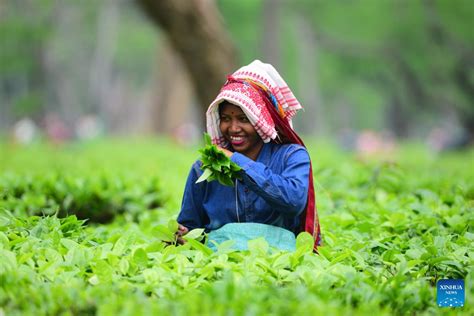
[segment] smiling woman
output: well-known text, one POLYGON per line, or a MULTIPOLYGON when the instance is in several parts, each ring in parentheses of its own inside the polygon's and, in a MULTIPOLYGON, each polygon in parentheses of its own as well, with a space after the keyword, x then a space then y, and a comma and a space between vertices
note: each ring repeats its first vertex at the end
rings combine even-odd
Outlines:
POLYGON ((310 158, 303 143, 292 128, 291 119, 301 107, 294 95, 276 70, 271 65, 256 61, 249 65, 242 67, 229 77, 216 98, 209 107, 206 115, 207 129, 214 143, 235 163, 241 167, 241 179, 234 182, 234 187, 225 186, 217 182, 196 182, 203 172, 200 161, 195 162, 189 174, 184 193, 181 210, 178 219, 180 226, 178 234, 183 235, 193 228, 203 228, 210 233, 210 239, 219 242, 229 239, 235 240, 237 249, 245 249, 247 240, 263 236, 273 247, 290 250, 294 249, 295 235, 303 231, 309 232, 314 238, 314 249, 319 244, 320 238, 319 224, 316 209, 310 158))
MULTIPOLYGON (((238 152, 248 157, 253 160, 256 160, 259 153, 263 145, 263 141, 257 133, 247 117, 240 107, 226 101, 224 101, 219 106, 219 114, 220 122, 219 127, 222 134, 226 140, 236 152, 238 152)), ((223 149, 230 157, 232 155, 227 152, 223 149)))

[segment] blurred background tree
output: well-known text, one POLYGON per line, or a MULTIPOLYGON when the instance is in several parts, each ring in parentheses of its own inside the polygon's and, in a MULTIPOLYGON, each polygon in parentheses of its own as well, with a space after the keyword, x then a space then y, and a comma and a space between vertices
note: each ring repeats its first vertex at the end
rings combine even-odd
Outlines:
POLYGON ((300 132, 321 137, 345 137, 366 129, 384 131, 401 138, 426 138, 434 130, 439 130, 460 145, 472 142, 474 137, 474 3, 469 0, 382 0, 335 1, 303 0, 204 0, 182 1, 116 0, 93 1, 4 0, 0 2, 0 130, 6 134, 20 118, 28 117, 41 126, 47 115, 53 113, 58 116, 71 128, 85 115, 94 115, 102 121, 107 132, 113 134, 167 133, 191 139, 203 129, 203 110, 225 79, 225 74, 257 58, 272 63, 282 74, 305 107, 305 112, 297 117, 295 125, 300 132))

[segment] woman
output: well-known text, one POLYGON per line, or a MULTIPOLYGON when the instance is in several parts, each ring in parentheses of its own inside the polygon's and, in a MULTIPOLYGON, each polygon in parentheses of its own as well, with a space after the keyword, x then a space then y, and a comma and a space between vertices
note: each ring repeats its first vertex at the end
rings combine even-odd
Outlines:
POLYGON ((246 241, 263 235, 272 246, 290 250, 294 249, 294 238, 297 233, 305 230, 314 236, 316 248, 320 240, 319 226, 316 211, 310 158, 301 140, 292 128, 291 119, 301 107, 286 83, 272 66, 256 60, 247 66, 242 67, 229 77, 216 98, 210 105, 206 114, 207 130, 215 144, 234 162, 242 168, 242 179, 235 182, 234 187, 223 186, 216 181, 195 183, 202 173, 200 160, 194 163, 188 177, 184 193, 181 211, 178 217, 179 227, 178 235, 182 236, 193 228, 204 228, 210 233, 209 239, 218 243, 226 239, 235 239, 239 249, 246 249, 246 241))

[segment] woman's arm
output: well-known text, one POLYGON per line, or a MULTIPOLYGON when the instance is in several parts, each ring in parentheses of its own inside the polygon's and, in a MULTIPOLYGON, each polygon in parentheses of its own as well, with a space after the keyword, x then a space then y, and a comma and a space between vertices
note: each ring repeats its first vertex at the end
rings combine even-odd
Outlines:
POLYGON ((181 209, 177 219, 178 223, 184 226, 189 230, 197 228, 204 228, 206 224, 208 224, 209 220, 202 206, 202 204, 206 182, 202 182, 197 184, 195 183, 202 172, 200 169, 200 162, 195 162, 192 167, 188 176, 184 191, 181 209))
POLYGON ((276 210, 287 215, 296 216, 300 214, 306 206, 309 182, 309 176, 310 160, 307 151, 302 147, 291 147, 279 163, 283 163, 283 171, 279 174, 275 173, 263 163, 256 162, 241 154, 234 152, 230 159, 243 168, 243 182, 253 191, 264 199, 276 210))

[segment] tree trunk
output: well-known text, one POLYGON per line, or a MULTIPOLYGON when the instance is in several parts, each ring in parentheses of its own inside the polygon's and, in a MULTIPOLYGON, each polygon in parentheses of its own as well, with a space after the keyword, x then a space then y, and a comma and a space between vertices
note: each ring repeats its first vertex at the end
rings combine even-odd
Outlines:
POLYGON ((221 18, 213 1, 207 0, 136 0, 147 15, 164 30, 171 44, 181 58, 190 75, 198 100, 202 115, 218 93, 220 88, 225 81, 226 75, 231 73, 236 68, 236 54, 233 44, 225 31, 221 18))
POLYGON ((157 88, 153 90, 151 115, 153 119, 152 126, 154 132, 162 134, 173 134, 181 126, 193 120, 189 117, 191 112, 190 106, 192 103, 192 92, 191 81, 180 58, 174 52, 167 39, 161 42, 155 73, 155 82, 154 84, 157 88))
POLYGON ((389 102, 386 113, 387 121, 390 130, 396 137, 401 138, 407 138, 410 132, 410 127, 409 118, 407 114, 406 115, 406 110, 401 102, 399 97, 394 94, 389 102))

